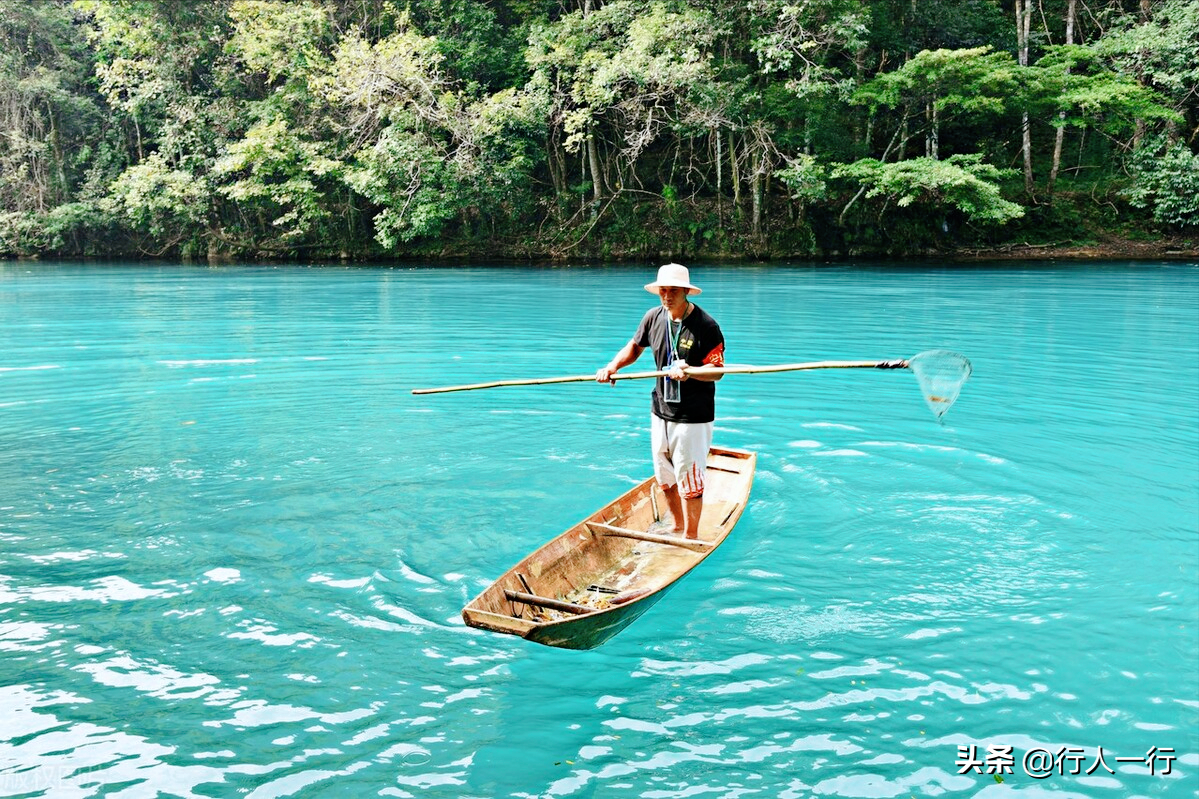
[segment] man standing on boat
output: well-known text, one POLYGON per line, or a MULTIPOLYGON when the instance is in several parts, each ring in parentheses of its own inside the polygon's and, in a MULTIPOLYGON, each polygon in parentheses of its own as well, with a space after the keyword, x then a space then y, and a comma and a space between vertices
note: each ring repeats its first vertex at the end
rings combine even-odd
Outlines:
POLYGON ((724 339, 720 327, 712 317, 687 298, 702 292, 690 282, 688 268, 673 263, 660 266, 656 281, 645 286, 646 290, 659 296, 661 304, 645 313, 632 339, 596 375, 596 381, 615 384, 618 370, 635 362, 646 348, 651 346, 658 371, 669 371, 669 376, 656 379, 652 396, 651 441, 655 476, 666 497, 674 532, 691 539, 698 538, 707 455, 712 443, 715 412, 715 383, 721 376, 689 371, 695 366, 724 366, 724 339))

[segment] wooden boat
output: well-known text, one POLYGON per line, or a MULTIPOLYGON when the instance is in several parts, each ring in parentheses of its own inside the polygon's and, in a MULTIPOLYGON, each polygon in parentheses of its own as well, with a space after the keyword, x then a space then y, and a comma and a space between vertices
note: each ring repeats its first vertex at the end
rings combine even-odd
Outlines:
POLYGON ((756 465, 756 453, 713 447, 708 456, 703 510, 698 540, 649 531, 666 509, 664 495, 652 477, 528 555, 467 605, 462 614, 467 625, 496 632, 517 635, 541 644, 572 649, 592 649, 614 636, 653 606, 670 588, 721 545, 746 507, 756 465))

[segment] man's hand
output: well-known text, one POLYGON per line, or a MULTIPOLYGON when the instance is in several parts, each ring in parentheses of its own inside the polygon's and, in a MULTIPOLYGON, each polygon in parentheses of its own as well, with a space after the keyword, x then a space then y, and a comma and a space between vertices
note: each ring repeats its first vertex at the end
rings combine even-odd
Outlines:
POLYGON ((611 368, 611 365, 607 365, 596 371, 596 381, 600 383, 607 383, 614 385, 616 381, 616 369, 611 368))

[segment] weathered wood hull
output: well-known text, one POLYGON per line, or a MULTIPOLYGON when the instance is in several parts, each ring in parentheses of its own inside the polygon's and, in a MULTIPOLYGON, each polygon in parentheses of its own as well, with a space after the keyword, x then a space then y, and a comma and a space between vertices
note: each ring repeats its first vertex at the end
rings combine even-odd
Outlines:
POLYGON ((541 644, 572 649, 592 649, 613 637, 657 603, 673 585, 720 546, 745 510, 757 462, 755 453, 716 447, 710 451, 698 542, 650 530, 652 524, 665 512, 665 498, 651 477, 527 556, 467 605, 462 614, 467 625, 496 632, 517 635, 541 644))

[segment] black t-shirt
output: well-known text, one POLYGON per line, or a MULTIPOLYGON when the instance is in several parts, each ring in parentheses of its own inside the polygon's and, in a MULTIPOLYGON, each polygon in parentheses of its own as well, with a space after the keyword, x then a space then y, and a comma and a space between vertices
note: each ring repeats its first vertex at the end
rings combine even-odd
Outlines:
MULTIPOLYGON (((680 359, 692 366, 708 365, 724 366, 724 337, 717 322, 697 305, 692 304, 690 312, 683 318, 681 332, 677 323, 670 323, 667 308, 660 306, 649 310, 640 322, 633 340, 638 346, 651 348, 657 369, 664 370, 672 361, 673 342, 677 333, 677 352, 680 359)), ((664 378, 656 378, 652 396, 653 413, 663 419, 674 422, 701 423, 715 421, 715 382, 690 379, 680 383, 680 401, 668 403, 664 398, 664 378)))

